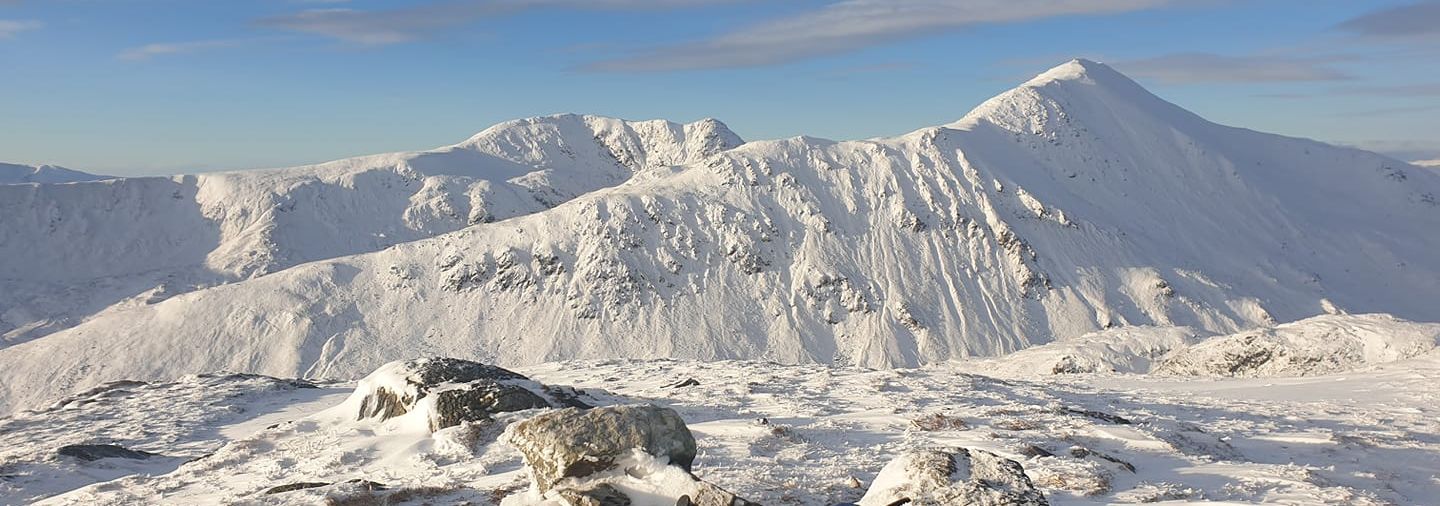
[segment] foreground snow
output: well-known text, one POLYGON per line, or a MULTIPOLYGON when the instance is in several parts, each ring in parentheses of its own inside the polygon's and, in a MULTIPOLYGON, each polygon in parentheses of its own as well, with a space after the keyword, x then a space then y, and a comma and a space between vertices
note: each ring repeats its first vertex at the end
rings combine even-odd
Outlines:
MULTIPOLYGON (((580 387, 585 401, 597 405, 656 403, 679 411, 700 445, 694 468, 699 477, 761 504, 825 505, 858 501, 889 460, 913 448, 968 447, 1016 460, 1053 504, 1258 502, 1300 504, 1429 504, 1440 498, 1440 355, 1431 334, 1431 351, 1396 361, 1358 363, 1342 374, 1244 379, 1101 374, 1055 374, 1045 368, 1053 354, 1037 354, 1028 374, 1012 360, 959 362, 916 369, 877 370, 737 361, 707 363, 675 360, 558 362, 518 369, 539 383, 580 387)), ((410 417, 355 421, 351 384, 312 385, 251 376, 208 376, 157 385, 124 384, 79 396, 51 408, 0 419, 0 503, 23 503, 46 497, 47 504, 250 503, 301 504, 373 500, 522 505, 535 501, 518 452, 499 440, 505 425, 543 412, 539 409, 500 414, 494 424, 456 426, 431 433, 410 417), (104 459, 88 463, 54 454, 58 446, 76 443, 112 443, 161 455, 144 460, 104 459), (309 483, 313 488, 265 494, 276 486, 309 483)), ((1153 350, 1138 343, 1187 341, 1192 338, 1174 330, 1121 336, 1108 363, 1130 363, 1116 357, 1153 350)), ((1384 317, 1364 316, 1303 322, 1303 329, 1376 326, 1384 317)), ((663 476, 671 471, 641 461, 635 465, 663 476)), ((1155 362, 1183 353, 1191 345, 1179 345, 1155 362)), ((1392 322, 1391 329, 1440 327, 1392 322)), ((1416 338, 1396 333, 1394 342, 1414 342, 1416 338)), ((371 392, 378 383, 373 378, 360 391, 371 392)), ((604 478, 622 486, 630 477, 604 478)))

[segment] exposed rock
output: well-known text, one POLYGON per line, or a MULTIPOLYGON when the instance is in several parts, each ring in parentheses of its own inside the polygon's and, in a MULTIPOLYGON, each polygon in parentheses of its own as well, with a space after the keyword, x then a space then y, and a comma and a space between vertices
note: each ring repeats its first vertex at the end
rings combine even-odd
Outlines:
POLYGON ((1019 453, 1022 455, 1033 458, 1038 457, 1050 457, 1054 455, 1053 453, 1046 449, 1037 445, 1028 445, 1021 449, 1019 453))
POLYGON ((93 461, 108 458, 120 458, 136 460, 142 460, 157 456, 157 454, 148 452, 128 449, 117 445, 109 444, 81 444, 61 446, 57 451, 59 455, 77 458, 84 461, 93 461))
POLYGON ((559 407, 571 407, 583 409, 588 409, 593 407, 588 403, 580 399, 586 395, 583 391, 567 386, 552 386, 548 385, 544 387, 545 394, 549 397, 552 403, 559 407))
POLYGON ((481 363, 449 358, 424 358, 386 364, 362 382, 361 387, 372 386, 372 391, 362 400, 358 419, 378 417, 383 420, 405 414, 434 387, 447 383, 466 383, 479 380, 527 380, 524 376, 502 368, 481 363))
POLYGON ((698 485, 693 497, 689 495, 682 495, 677 501, 676 506, 760 506, 758 504, 739 497, 710 483, 701 481, 698 485))
POLYGON ((558 494, 564 503, 570 506, 629 506, 633 503, 629 497, 609 485, 603 484, 586 490, 578 490, 568 489, 559 491, 558 494))
POLYGON ((1124 417, 1099 411, 1069 407, 1061 409, 1062 413, 1074 414, 1115 424, 1124 425, 1132 425, 1132 421, 1124 417))
POLYGON ((683 388, 693 386, 699 386, 701 383, 693 378, 687 378, 687 379, 663 386, 666 388, 683 388))
POLYGON ((563 405, 584 404, 573 398, 566 398, 566 402, 552 402, 536 392, 541 391, 552 397, 566 397, 552 393, 564 391, 544 387, 517 373, 491 365, 450 358, 424 358, 386 364, 360 382, 355 395, 359 397, 357 419, 372 419, 385 420, 405 415, 420 408, 428 413, 428 425, 431 432, 463 423, 487 420, 492 414, 563 405))
POLYGON ((1116 464, 1130 473, 1135 473, 1136 469, 1133 464, 1107 454, 1086 448, 1077 446, 1069 449, 1071 456, 1078 459, 1086 459, 1092 456, 1096 458, 1116 464))
POLYGON ((270 488, 263 492, 264 495, 268 495, 277 494, 306 489, 324 487, 330 485, 330 483, 324 482, 297 482, 270 488))
POLYGON ((964 430, 969 428, 968 424, 960 417, 948 415, 941 413, 933 413, 912 420, 910 426, 919 431, 964 430))
POLYGON ((1019 463, 985 451, 961 448, 954 450, 927 450, 911 452, 900 456, 885 466, 863 498, 858 502, 859 506, 887 506, 901 504, 920 506, 986 505, 991 506, 1035 506, 1048 505, 1046 499, 1032 484, 1019 463))
POLYGON ((696 442, 679 415, 673 410, 650 405, 632 405, 595 408, 590 410, 568 408, 546 413, 512 425, 507 432, 507 441, 523 454, 539 491, 545 493, 564 478, 585 476, 610 469, 618 458, 629 455, 633 448, 657 457, 668 459, 668 463, 689 471, 696 456, 696 442))
POLYGON ((522 387, 502 384, 487 380, 476 380, 468 385, 435 393, 434 407, 430 416, 429 425, 432 432, 457 425, 464 422, 487 420, 491 414, 539 408, 552 407, 547 401, 534 393, 522 387))

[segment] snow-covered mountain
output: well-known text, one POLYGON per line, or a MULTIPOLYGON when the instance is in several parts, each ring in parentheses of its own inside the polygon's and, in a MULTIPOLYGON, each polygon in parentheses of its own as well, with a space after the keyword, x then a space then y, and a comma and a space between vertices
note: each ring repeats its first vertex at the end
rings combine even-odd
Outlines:
POLYGON ((109 176, 96 175, 52 165, 43 165, 35 166, 5 163, 0 163, 0 185, 23 184, 44 184, 67 183, 109 179, 109 176))
POLYGON ((692 161, 743 143, 721 123, 710 119, 685 126, 662 121, 630 122, 596 117, 568 115, 507 122, 488 129, 459 144, 430 151, 369 156, 292 169, 121 179, 78 185, 0 186, 0 280, 0 347, 31 339, 68 327, 105 308, 149 304, 195 289, 258 276, 307 262, 371 251, 488 222, 546 209, 588 192, 621 183, 638 173, 692 161))
POLYGON ((33 186, 22 218, 1 220, 9 251, 29 251, 35 262, 6 262, 3 277, 68 289, 190 266, 219 280, 250 278, 171 297, 117 304, 73 327, 0 350, 0 412, 109 380, 162 378, 221 369, 288 376, 356 378, 397 357, 437 354, 516 365, 563 359, 621 357, 745 358, 874 366, 914 365, 976 355, 994 355, 1115 326, 1178 325, 1219 334, 1336 311, 1389 312, 1413 320, 1440 321, 1440 175, 1377 154, 1217 125, 1162 100, 1103 64, 1073 60, 987 102, 957 122, 887 139, 839 142, 804 137, 742 144, 717 123, 679 126, 569 117, 503 125, 451 150, 350 160, 304 169, 66 186, 64 190, 147 196, 73 199, 70 208, 33 186), (103 239, 106 249, 75 242, 97 232, 158 234, 145 240, 103 239))
POLYGON ((1412 161, 1411 163, 1418 166, 1425 167, 1440 167, 1440 159, 1433 160, 1424 160, 1412 161))

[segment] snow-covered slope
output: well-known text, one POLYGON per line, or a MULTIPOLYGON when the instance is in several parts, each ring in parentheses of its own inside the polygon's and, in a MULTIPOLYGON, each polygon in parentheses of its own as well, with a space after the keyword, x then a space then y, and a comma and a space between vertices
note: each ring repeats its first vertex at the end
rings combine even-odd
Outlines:
POLYGON ((1387 315, 1325 315, 1306 320, 1209 339, 1168 356, 1154 370, 1157 374, 1256 377, 1301 376, 1341 373, 1368 366, 1405 360, 1434 351, 1440 343, 1440 324, 1427 324, 1401 321, 1387 315))
POLYGON ((1197 377, 1281 377, 1332 374, 1363 370, 1432 353, 1440 346, 1440 323, 1421 323, 1402 320, 1386 314, 1321 315, 1293 322, 1247 330, 1230 335, 1207 336, 1187 327, 1143 326, 1113 328, 1025 349, 999 358, 967 361, 966 366, 982 374, 1021 377, 1076 374, 1149 374, 1197 377))
POLYGON ((398 356, 432 353, 513 364, 572 358, 629 357, 746 358, 875 366, 911 365, 977 355, 994 355, 1115 326, 1176 325, 1221 334, 1334 311, 1389 312, 1414 320, 1440 320, 1440 233, 1440 176, 1373 153, 1216 125, 1165 102, 1104 65, 1074 60, 985 103, 957 123, 887 139, 841 142, 802 138, 752 143, 672 169, 653 170, 547 210, 360 255, 298 265, 263 277, 106 312, 71 329, 0 351, 0 411, 116 378, 166 378, 188 372, 224 369, 288 376, 357 377, 398 356))
POLYGON ((1440 158, 1435 160, 1424 160, 1412 161, 1411 163, 1418 166, 1425 167, 1440 167, 1440 158))
POLYGON ((41 184, 68 183, 109 179, 109 177, 87 173, 52 165, 44 165, 34 166, 6 163, 0 163, 0 185, 23 184, 41 184))
POLYGON ((685 126, 662 121, 631 122, 599 117, 567 115, 514 121, 494 126, 458 145, 424 152, 369 156, 298 168, 185 176, 118 179, 77 185, 0 186, 0 269, 0 346, 34 338, 70 325, 109 306, 151 303, 198 288, 261 275, 311 261, 378 250, 392 245, 549 208, 590 191, 624 182, 639 172, 695 161, 743 142, 721 123, 710 119, 685 126))

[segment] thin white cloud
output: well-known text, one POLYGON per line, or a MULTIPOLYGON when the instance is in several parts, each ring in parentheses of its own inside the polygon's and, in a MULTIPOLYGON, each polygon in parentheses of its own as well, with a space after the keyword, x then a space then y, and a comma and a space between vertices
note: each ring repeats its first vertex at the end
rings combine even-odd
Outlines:
POLYGON ((1170 84, 1212 83, 1253 83, 1276 82, 1333 81, 1350 80, 1352 76, 1329 65, 1341 59, 1337 57, 1297 57, 1268 55, 1232 56, 1203 53, 1188 53, 1158 56, 1151 58, 1117 62, 1113 66, 1134 77, 1147 78, 1170 84))
POLYGON ((43 27, 43 23, 32 20, 6 20, 0 19, 0 39, 9 39, 14 37, 18 34, 25 31, 35 30, 43 27))
POLYGON ((1382 9, 1349 20, 1337 25, 1339 29, 1363 36, 1384 39, 1429 39, 1440 40, 1440 1, 1429 0, 1420 2, 1382 9))
POLYGON ((1108 14, 1142 10, 1175 4, 1180 0, 843 0, 812 11, 747 27, 708 39, 675 46, 658 48, 632 56, 598 62, 585 67, 590 70, 611 71, 654 71, 764 66, 792 62, 814 57, 839 54, 898 40, 985 24, 1017 22, 1058 16, 1108 14))
POLYGON ((203 41, 194 41, 170 43, 156 43, 128 49, 123 51, 117 55, 117 59, 132 61, 144 61, 161 56, 185 54, 214 49, 230 48, 243 45, 250 41, 242 40, 205 40, 203 41))
POLYGON ((326 36, 361 45, 384 45, 410 41, 422 38, 437 29, 467 24, 486 18, 499 17, 537 8, 562 8, 604 10, 640 10, 687 7, 751 0, 447 0, 387 10, 362 10, 346 8, 312 9, 289 15, 267 18, 259 21, 259 25, 287 30, 326 36))

